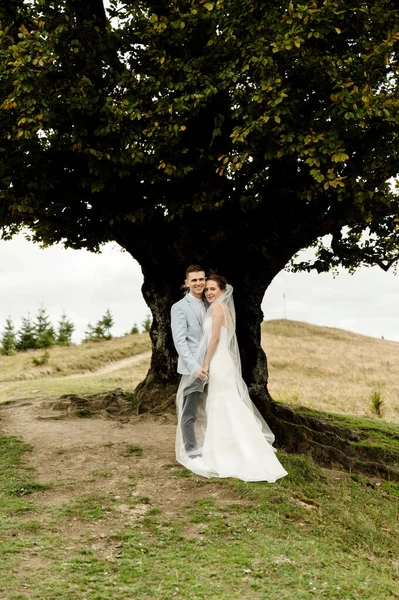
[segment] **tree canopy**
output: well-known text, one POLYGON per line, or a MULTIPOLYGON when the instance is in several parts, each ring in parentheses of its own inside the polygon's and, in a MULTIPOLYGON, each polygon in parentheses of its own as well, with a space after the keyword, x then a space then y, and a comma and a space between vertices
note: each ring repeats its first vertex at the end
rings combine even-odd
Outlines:
POLYGON ((34 239, 45 245, 60 242, 70 247, 96 249, 101 243, 128 235, 139 237, 142 224, 183 222, 188 225, 207 214, 214 238, 223 237, 233 221, 245 223, 260 253, 271 256, 288 239, 285 263, 299 249, 319 242, 322 235, 331 234, 327 247, 321 243, 314 266, 320 271, 342 264, 351 269, 364 262, 388 268, 398 257, 398 192, 390 181, 398 173, 399 129, 398 71, 399 9, 398 2, 341 0, 278 2, 254 0, 171 0, 111 1, 106 14, 101 0, 55 2, 12 0, 1 7, 0 85, 2 101, 0 108, 0 225, 6 238, 27 225, 34 239))

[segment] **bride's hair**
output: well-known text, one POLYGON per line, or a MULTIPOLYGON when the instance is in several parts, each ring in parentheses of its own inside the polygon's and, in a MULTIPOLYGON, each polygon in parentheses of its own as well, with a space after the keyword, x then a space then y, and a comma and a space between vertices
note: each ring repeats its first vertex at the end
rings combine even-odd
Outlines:
POLYGON ((206 280, 209 281, 209 280, 216 281, 218 284, 220 289, 223 291, 225 290, 228 283, 226 278, 212 271, 208 273, 206 280))

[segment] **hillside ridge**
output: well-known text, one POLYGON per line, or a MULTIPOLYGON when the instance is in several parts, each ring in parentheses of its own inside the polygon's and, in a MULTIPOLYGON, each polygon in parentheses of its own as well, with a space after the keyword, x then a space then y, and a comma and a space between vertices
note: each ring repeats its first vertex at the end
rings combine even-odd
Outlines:
MULTIPOLYGON (((399 384, 396 367, 399 363, 399 343, 372 337, 340 329, 285 319, 264 321, 262 325, 262 345, 267 355, 269 374, 269 389, 273 398, 286 404, 303 406, 325 411, 366 416, 373 416, 371 409, 371 396, 377 392, 383 400, 383 417, 390 422, 399 423, 399 384)), ((53 347, 49 349, 49 361, 46 365, 34 366, 31 359, 43 355, 41 350, 20 353, 11 357, 0 356, 0 402, 23 398, 58 397, 64 394, 82 394, 102 392, 118 388, 131 392, 144 378, 149 366, 151 345, 148 334, 135 334, 112 339, 104 342, 95 342, 67 347, 53 347)))

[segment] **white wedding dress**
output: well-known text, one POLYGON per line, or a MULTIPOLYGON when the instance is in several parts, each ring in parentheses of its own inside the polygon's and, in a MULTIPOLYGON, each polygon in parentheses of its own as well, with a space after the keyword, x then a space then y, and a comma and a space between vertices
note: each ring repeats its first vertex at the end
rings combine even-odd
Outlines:
MULTIPOLYGON (((176 456, 178 461, 196 474, 208 477, 234 477, 246 481, 266 481, 271 483, 288 474, 277 459, 273 446, 274 435, 250 399, 247 388, 241 376, 240 362, 234 327, 235 323, 234 304, 233 309, 227 304, 230 311, 225 310, 228 316, 221 328, 219 342, 210 364, 208 384, 204 391, 202 402, 195 427, 198 447, 194 453, 188 455, 184 449, 179 418, 176 440, 176 456)), ((200 345, 199 354, 203 354, 211 335, 212 323, 211 310, 204 323, 204 339, 200 345)), ((188 377, 182 379, 177 398, 178 416, 180 418, 183 393, 194 381, 188 377)))

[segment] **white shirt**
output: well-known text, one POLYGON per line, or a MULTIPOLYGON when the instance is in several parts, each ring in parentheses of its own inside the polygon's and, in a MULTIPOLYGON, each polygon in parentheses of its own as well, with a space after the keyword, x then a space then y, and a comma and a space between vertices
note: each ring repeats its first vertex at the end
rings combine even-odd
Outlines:
POLYGON ((201 298, 197 298, 191 294, 191 291, 190 294, 191 297, 194 301, 198 311, 199 311, 202 321, 204 320, 206 312, 206 308, 204 303, 202 299, 201 298))

